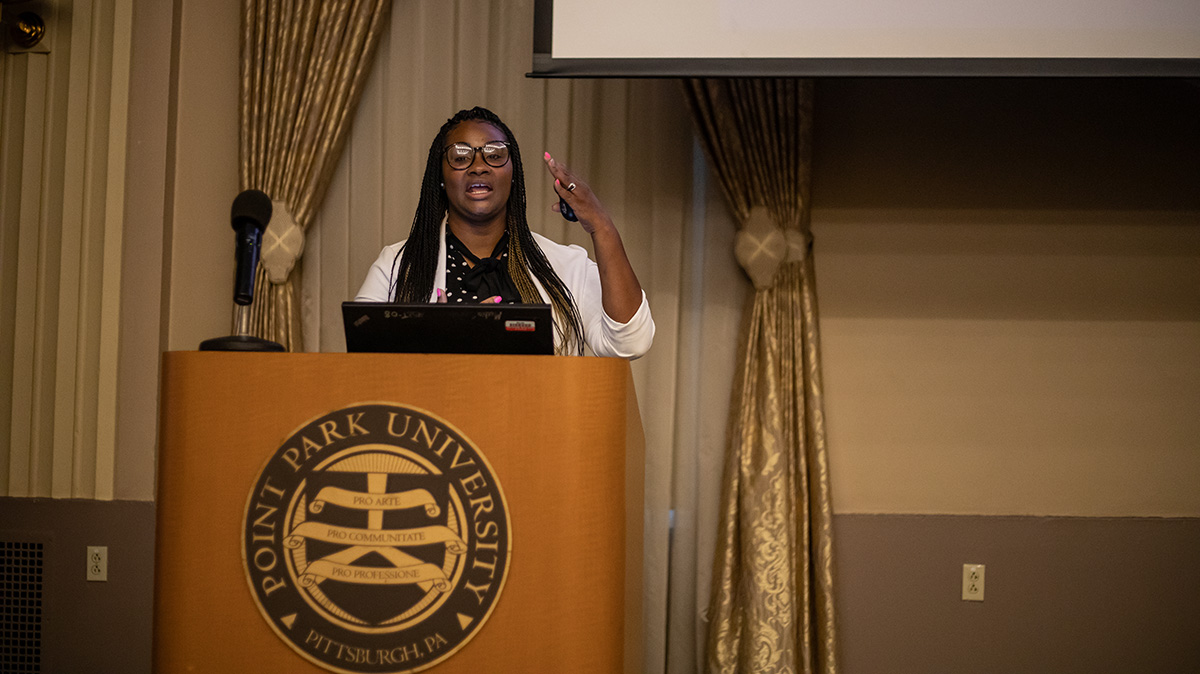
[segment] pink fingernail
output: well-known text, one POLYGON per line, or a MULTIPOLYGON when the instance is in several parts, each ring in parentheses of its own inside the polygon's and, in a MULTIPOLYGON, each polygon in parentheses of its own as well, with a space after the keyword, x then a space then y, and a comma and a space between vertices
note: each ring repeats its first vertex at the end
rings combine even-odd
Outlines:
POLYGON ((500 296, 497 296, 494 301, 494 302, 498 304, 501 303, 502 299, 500 296))
POLYGON ((560 185, 560 180, 558 179, 556 179, 555 182, 556 185, 560 185))
POLYGON ((544 159, 546 160, 550 160, 551 158, 551 156, 549 152, 545 152, 544 155, 544 159))
POLYGON ((440 298, 444 296, 444 292, 441 288, 437 288, 436 290, 436 294, 438 298, 440 298))

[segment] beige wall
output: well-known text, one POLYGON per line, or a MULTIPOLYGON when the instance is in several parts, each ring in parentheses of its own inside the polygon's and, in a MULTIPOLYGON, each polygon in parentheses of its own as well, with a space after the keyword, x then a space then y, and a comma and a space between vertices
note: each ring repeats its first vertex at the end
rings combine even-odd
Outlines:
POLYGON ((837 512, 1196 516, 1200 509, 1195 480, 1200 474, 1200 420, 1200 321, 1177 316, 1199 284, 1200 254, 1182 254, 1200 231, 1179 215, 1146 214, 1138 224, 1117 224, 1105 213, 1055 214, 1059 222, 1028 226, 1029 213, 1004 213, 1011 223, 980 222, 987 214, 937 213, 895 214, 841 212, 824 218, 817 261, 822 294, 822 335, 829 394, 828 416, 837 512), (1086 217, 1091 221, 1083 229, 1070 221, 1086 217), (1139 287, 1121 294, 1121 282, 1139 287))
POLYGON ((818 88, 814 229, 835 510, 839 513, 912 513, 1122 516, 1200 516, 1200 347, 1200 212, 1197 116, 1200 90, 1186 82, 942 81, 827 81, 818 88))
POLYGON ((173 196, 169 270, 165 282, 169 284, 166 348, 172 351, 197 349, 201 340, 231 333, 234 235, 230 226, 230 206, 238 191, 237 166, 237 124, 240 3, 235 0, 196 2, 191 0, 181 3, 179 22, 177 97, 173 126, 174 136, 174 185, 167 186, 173 196))
POLYGON ((168 171, 168 119, 171 108, 174 7, 169 3, 137 2, 134 7, 129 106, 129 127, 126 170, 125 231, 123 242, 119 371, 117 445, 114 493, 117 499, 153 500, 157 420, 158 358, 166 331, 160 320, 165 299, 163 277, 164 266, 163 245, 169 239, 171 219, 166 217, 169 201, 165 186, 172 183, 172 173, 168 171))
POLYGON ((239 3, 234 0, 199 2, 181 0, 175 3, 137 2, 135 8, 126 204, 126 230, 122 303, 118 443, 116 487, 117 498, 152 500, 154 494, 159 354, 164 350, 193 350, 204 339, 229 333, 233 269, 233 234, 229 224, 229 207, 237 191, 237 100, 239 3))

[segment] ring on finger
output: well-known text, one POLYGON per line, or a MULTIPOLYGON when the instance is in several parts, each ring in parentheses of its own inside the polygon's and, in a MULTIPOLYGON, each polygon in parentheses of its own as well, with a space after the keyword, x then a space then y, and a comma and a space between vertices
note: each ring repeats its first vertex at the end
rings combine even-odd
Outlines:
POLYGON ((568 191, 573 192, 576 188, 576 183, 572 182, 571 181, 566 188, 568 191))

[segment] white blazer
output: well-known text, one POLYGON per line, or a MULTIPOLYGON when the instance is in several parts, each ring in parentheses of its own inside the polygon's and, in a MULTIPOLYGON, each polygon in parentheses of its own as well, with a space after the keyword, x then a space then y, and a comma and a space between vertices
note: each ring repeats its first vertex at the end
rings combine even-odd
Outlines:
MULTIPOLYGON (((554 270, 573 295, 583 325, 585 341, 595 355, 635 359, 645 354, 652 344, 655 327, 644 290, 639 308, 628 322, 622 323, 611 318, 603 310, 598 265, 588 257, 585 249, 575 245, 564 246, 534 232, 533 237, 554 270)), ((393 270, 398 268, 396 257, 406 242, 402 241, 384 248, 370 269, 354 301, 392 302, 393 270)), ((440 236, 437 269, 435 273, 435 289, 428 301, 436 303, 436 288, 446 289, 446 266, 445 227, 443 222, 440 236)), ((537 279, 533 279, 545 303, 550 303, 549 297, 537 279)), ((562 335, 556 323, 555 328, 555 344, 561 348, 562 335)))

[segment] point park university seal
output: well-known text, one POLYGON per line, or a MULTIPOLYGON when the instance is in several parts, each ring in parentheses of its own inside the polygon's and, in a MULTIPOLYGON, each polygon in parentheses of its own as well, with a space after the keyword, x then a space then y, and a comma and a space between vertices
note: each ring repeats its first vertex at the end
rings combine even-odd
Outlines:
POLYGON ((370 403, 337 410, 312 420, 290 436, 265 464, 248 497, 243 527, 243 560, 251 593, 268 623, 281 639, 305 658, 331 671, 353 673, 397 673, 424 670, 450 657, 479 631, 497 603, 507 575, 511 552, 510 520, 500 484, 483 454, 456 428, 427 411, 390 403, 370 403))

